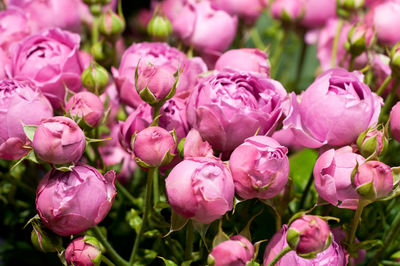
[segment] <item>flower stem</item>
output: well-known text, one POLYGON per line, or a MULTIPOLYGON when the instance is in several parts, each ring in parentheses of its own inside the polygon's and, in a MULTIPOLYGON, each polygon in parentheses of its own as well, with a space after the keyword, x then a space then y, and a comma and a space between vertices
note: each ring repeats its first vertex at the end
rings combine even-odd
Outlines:
POLYGON ((343 25, 343 19, 340 19, 339 17, 338 26, 337 24, 337 29, 335 37, 333 41, 332 49, 331 62, 331 67, 336 67, 337 54, 338 50, 338 46, 341 32, 343 25))
POLYGON ((155 204, 160 201, 159 187, 159 183, 158 168, 156 168, 153 175, 153 198, 154 204, 155 204))
POLYGON ((352 72, 354 70, 354 66, 355 58, 352 54, 350 59, 349 66, 349 72, 352 72))
POLYGON ((386 99, 384 105, 381 110, 379 118, 379 122, 382 122, 385 118, 385 117, 389 112, 394 100, 395 101, 397 88, 400 82, 399 80, 396 80, 396 82, 387 98, 386 99))
POLYGON ((116 264, 116 265, 127 266, 128 264, 114 249, 103 234, 98 226, 96 226, 92 228, 95 236, 103 245, 106 249, 106 250, 110 257, 116 264))
POLYGON ((275 258, 270 262, 269 266, 273 266, 286 254, 291 251, 293 250, 288 246, 285 247, 285 248, 281 250, 275 258))
POLYGON ((381 96, 382 94, 385 90, 388 85, 393 79, 393 75, 389 75, 384 81, 381 85, 377 91, 377 95, 381 96))
POLYGON ((257 48, 260 50, 264 50, 266 48, 264 44, 256 27, 254 27, 250 32, 251 39, 256 47, 257 48))
POLYGON ((122 192, 120 193, 134 205, 139 206, 138 200, 134 198, 130 192, 117 180, 115 180, 115 184, 118 192, 122 192))
POLYGON ((274 52, 273 56, 271 59, 271 75, 274 79, 275 78, 278 72, 279 68, 279 64, 281 57, 281 55, 285 47, 286 41, 288 37, 288 33, 289 32, 285 31, 280 41, 279 42, 278 46, 274 52))
POLYGON ((103 263, 104 262, 106 265, 111 266, 115 266, 115 264, 103 255, 102 255, 101 259, 103 263))
POLYGON ((142 223, 138 233, 136 237, 129 261, 129 265, 132 265, 134 261, 136 253, 137 253, 139 246, 140 240, 144 232, 148 216, 151 206, 151 197, 152 185, 154 173, 157 169, 158 168, 149 168, 148 171, 147 175, 147 179, 145 195, 145 204, 142 219, 142 223))
POLYGON ((91 35, 92 45, 94 45, 98 42, 99 36, 99 28, 98 30, 99 20, 100 18, 98 16, 94 16, 93 19, 92 30, 91 35))
POLYGON ((299 84, 303 68, 307 51, 308 46, 304 40, 304 34, 303 32, 300 36, 300 37, 302 40, 301 52, 299 60, 297 65, 295 81, 294 86, 294 91, 297 92, 299 87, 299 84))
POLYGON ((347 236, 346 242, 348 243, 348 247, 350 247, 353 245, 355 238, 357 227, 358 227, 362 212, 365 206, 365 202, 363 199, 359 199, 358 205, 354 216, 353 219, 349 233, 347 236))
POLYGON ((313 175, 310 175, 310 176, 307 183, 305 188, 302 194, 302 195, 299 205, 299 210, 303 208, 304 206, 305 201, 307 197, 309 191, 313 183, 314 179, 313 180, 313 175))
POLYGON ((186 234, 185 253, 185 261, 191 260, 192 258, 193 242, 194 238, 194 234, 193 225, 191 220, 189 220, 186 226, 186 234))

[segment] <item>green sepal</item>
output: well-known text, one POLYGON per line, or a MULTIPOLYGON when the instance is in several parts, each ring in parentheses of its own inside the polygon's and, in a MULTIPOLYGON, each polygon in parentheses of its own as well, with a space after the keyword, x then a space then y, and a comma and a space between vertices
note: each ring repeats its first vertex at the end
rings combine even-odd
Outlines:
POLYGON ((147 86, 144 89, 139 92, 139 95, 142 100, 152 106, 156 105, 158 102, 158 100, 149 89, 147 86))
POLYGON ((27 138, 32 142, 34 137, 35 132, 38 126, 36 125, 26 125, 22 123, 24 132, 27 138))
POLYGON ((373 186, 373 181, 366 183, 361 185, 356 188, 357 193, 361 196, 366 199, 373 200, 375 200, 377 196, 374 185, 373 186))
POLYGON ((286 240, 288 244, 291 249, 296 250, 298 244, 300 240, 300 232, 292 228, 289 228, 287 232, 286 239, 286 240))

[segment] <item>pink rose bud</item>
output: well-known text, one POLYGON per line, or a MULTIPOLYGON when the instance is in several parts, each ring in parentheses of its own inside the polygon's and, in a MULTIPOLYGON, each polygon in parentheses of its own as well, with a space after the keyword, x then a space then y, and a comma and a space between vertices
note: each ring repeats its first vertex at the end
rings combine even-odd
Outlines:
POLYGON ((254 247, 248 239, 240 235, 230 236, 230 240, 225 241, 221 243, 214 247, 208 258, 208 265, 221 266, 233 265, 238 266, 245 266, 247 262, 251 261, 254 255, 254 247))
POLYGON ((315 28, 323 26, 330 18, 336 17, 336 0, 304 0, 303 7, 305 12, 300 22, 301 25, 308 28, 315 28))
POLYGON ((100 98, 94 94, 89 92, 81 92, 72 96, 68 102, 66 106, 66 112, 73 116, 73 117, 77 117, 84 120, 88 125, 92 127, 96 127, 100 121, 103 116, 104 112, 104 105, 100 98))
POLYGON ((400 32, 397 27, 400 22, 400 18, 398 15, 400 11, 400 2, 396 1, 386 1, 373 7, 370 11, 369 15, 372 19, 373 26, 376 32, 378 41, 383 44, 391 45, 395 45, 400 39, 400 32))
POLYGON ((115 39, 124 31, 126 26, 124 18, 115 13, 110 7, 100 18, 99 25, 99 29, 100 33, 107 37, 109 37, 115 39))
POLYGON ((328 224, 322 219, 317 216, 309 215, 304 215, 299 218, 293 221, 289 226, 287 233, 286 239, 289 246, 300 256, 307 258, 315 258, 315 255, 325 250, 331 245, 332 241, 332 235, 328 224))
POLYGON ((383 197, 389 194, 393 189, 393 177, 391 168, 385 164, 381 162, 377 161, 369 161, 362 164, 358 167, 357 171, 354 176, 353 183, 358 194, 362 197, 369 200, 375 200, 383 197))
POLYGON ((286 91, 280 83, 261 74, 252 72, 241 72, 233 70, 223 70, 225 71, 216 72, 201 80, 196 87, 189 99, 187 112, 189 124, 194 128, 198 130, 204 140, 209 142, 216 150, 224 152, 231 152, 247 138, 255 135, 257 131, 259 135, 272 134, 283 114, 287 97, 286 91))
POLYGON ((142 100, 152 105, 160 103, 162 100, 166 100, 167 94, 168 96, 174 86, 175 81, 174 72, 169 69, 154 65, 149 64, 141 67, 139 65, 137 70, 138 74, 138 78, 136 84, 136 88, 138 93, 142 100))
POLYGON ((227 167, 223 163, 220 159, 205 157, 187 158, 174 167, 166 179, 166 190, 168 201, 172 209, 180 215, 194 220, 204 224, 208 224, 217 219, 233 208, 234 186, 231 174, 227 167))
POLYGON ((243 19, 246 24, 253 24, 261 14, 263 10, 267 7, 268 0, 213 0, 212 3, 219 9, 223 10, 231 15, 235 15, 243 19))
POLYGON ((96 169, 87 165, 79 164, 70 171, 64 172, 53 169, 44 176, 37 189, 36 196, 36 208, 43 223, 54 232, 62 236, 66 236, 80 233, 91 227, 95 226, 103 220, 109 211, 116 194, 116 190, 114 185, 115 175, 114 171, 107 172, 104 176, 96 169))
POLYGON ((352 184, 351 176, 355 167, 362 164, 365 160, 362 156, 352 152, 351 147, 346 146, 337 150, 331 149, 323 153, 317 160, 315 164, 313 174, 314 172, 315 187, 320 197, 335 206, 340 208, 355 209, 357 208, 359 196, 352 184))
POLYGON ((348 34, 348 40, 346 44, 347 45, 347 49, 351 54, 352 56, 356 57, 360 55, 368 49, 371 45, 373 41, 374 33, 373 29, 365 24, 360 24, 362 25, 354 25, 351 29, 348 34))
POLYGON ((217 61, 215 66, 215 70, 222 70, 226 68, 234 69, 240 71, 250 71, 265 74, 269 77, 270 71, 270 66, 267 58, 267 54, 259 49, 251 48, 243 48, 239 49, 232 49, 228 51, 221 55, 217 61))
MULTIPOLYGON (((341 245, 336 242, 336 239, 333 239, 332 244, 328 248, 323 251, 316 254, 315 258, 310 259, 299 256, 294 250, 289 252, 285 255, 277 262, 276 266, 287 266, 291 265, 312 266, 334 266, 347 266, 347 254, 345 254, 345 251, 341 245)), ((286 241, 287 230, 287 226, 283 224, 283 226, 272 238, 268 243, 264 253, 264 258, 263 265, 265 266, 269 265, 274 258, 278 255, 281 250, 288 246, 288 244, 286 241)))
POLYGON ((57 117, 48 118, 41 121, 35 132, 32 144, 36 155, 44 161, 55 164, 63 164, 78 161, 81 157, 86 146, 86 141, 84 133, 76 123, 71 118, 60 116, 55 116, 57 117))
POLYGON ((95 266, 99 266, 101 263, 101 259, 102 255, 100 247, 101 245, 97 239, 91 236, 86 236, 80 237, 74 239, 68 246, 65 251, 65 258, 68 265, 95 266))
POLYGON ((200 133, 195 129, 191 129, 186 137, 184 145, 184 158, 197 157, 208 157, 213 156, 213 152, 212 148, 208 142, 202 140, 200 133))
POLYGON ((139 132, 135 137, 133 146, 136 159, 137 163, 146 168, 153 167, 157 167, 166 165, 171 162, 175 154, 175 141, 172 135, 166 130, 160 127, 152 126, 139 132))
POLYGON ((360 151, 361 155, 366 158, 374 154, 378 157, 385 153, 387 149, 388 145, 388 137, 385 128, 381 128, 377 127, 367 129, 367 130, 360 134, 357 140, 357 145, 360 151))
POLYGON ((35 83, 49 100, 55 108, 59 108, 64 101, 66 88, 77 93, 81 88, 81 72, 82 72, 79 54, 80 36, 67 31, 63 31, 56 28, 40 32, 25 39, 16 45, 12 66, 12 74, 15 79, 28 79, 35 83))
POLYGON ((277 0, 272 3, 271 8, 272 17, 278 20, 289 21, 287 22, 295 21, 301 18, 301 16, 305 14, 304 13, 302 1, 296 0, 277 0))
POLYGON ((236 193, 241 197, 245 199, 257 198, 266 199, 276 196, 284 187, 288 181, 289 165, 289 161, 287 155, 288 149, 282 146, 275 140, 266 136, 255 136, 246 139, 243 143, 232 152, 229 162, 229 166, 233 177, 236 193))
POLYGON ((392 108, 391 112, 390 113, 390 126, 392 137, 398 142, 400 142, 400 102, 397 102, 392 108))
POLYGON ((42 119, 52 117, 53 113, 53 110, 50 103, 46 98, 34 84, 24 81, 6 80, 0 81, 0 110, 4 110, 0 112, 0 158, 7 160, 15 160, 21 158, 28 153, 29 150, 22 147, 28 144, 28 139, 25 134, 23 125, 38 125, 42 119))

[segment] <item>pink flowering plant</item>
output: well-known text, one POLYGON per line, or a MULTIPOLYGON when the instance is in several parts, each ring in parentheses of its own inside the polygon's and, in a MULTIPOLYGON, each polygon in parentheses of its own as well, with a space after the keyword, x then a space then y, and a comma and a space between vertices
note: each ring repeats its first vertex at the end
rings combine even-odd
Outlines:
POLYGON ((293 266, 400 265, 400 36, 399 32, 400 0, 142 0, 0 0, 0 265, 95 265, 138 266, 142 265, 293 266))

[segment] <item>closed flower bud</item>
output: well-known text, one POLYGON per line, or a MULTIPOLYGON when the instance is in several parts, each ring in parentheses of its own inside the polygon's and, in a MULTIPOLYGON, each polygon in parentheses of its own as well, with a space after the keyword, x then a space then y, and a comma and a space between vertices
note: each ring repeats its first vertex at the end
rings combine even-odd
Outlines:
POLYGON ((83 86, 88 90, 93 93, 97 95, 99 95, 103 93, 104 92, 109 81, 109 77, 108 73, 106 69, 100 65, 94 62, 92 62, 89 66, 89 67, 84 70, 81 77, 83 86))
POLYGON ((122 33, 125 29, 125 22, 124 18, 115 13, 113 10, 109 9, 106 13, 101 16, 99 24, 99 29, 100 33, 107 37, 114 38, 114 39, 122 33))
POLYGON ((327 223, 322 219, 317 216, 309 215, 304 215, 299 218, 293 221, 289 226, 287 233, 286 239, 288 244, 299 256, 307 258, 315 258, 316 254, 323 251, 328 248, 331 244, 332 240, 332 235, 329 227, 327 223))
POLYGON ((38 250, 45 253, 61 251, 63 249, 62 244, 62 238, 49 230, 43 225, 39 218, 32 220, 33 229, 31 233, 31 240, 34 247, 38 250))
POLYGON ((374 154, 374 152, 376 156, 381 156, 387 150, 388 144, 388 138, 387 134, 384 129, 380 129, 377 127, 373 127, 375 128, 370 128, 365 131, 361 134, 359 136, 357 140, 357 145, 359 149, 361 154, 366 158, 374 154))
POLYGON ((365 25, 354 25, 348 34, 348 40, 346 44, 347 49, 353 57, 356 57, 360 55, 367 50, 367 49, 371 44, 373 40, 374 34, 373 29, 365 25))
POLYGON ((353 183, 359 195, 364 198, 370 200, 375 200, 383 197, 387 195, 392 191, 393 187, 393 177, 392 172, 390 167, 383 163, 378 161, 368 161, 358 167, 353 179, 353 183))
POLYGON ((144 167, 157 167, 161 166, 166 165, 171 162, 174 156, 175 146, 175 141, 172 135, 166 130, 162 128, 158 127, 149 127, 136 134, 134 142, 133 147, 136 160, 138 164, 144 167))
POLYGON ((42 120, 35 132, 32 144, 36 155, 44 161, 55 164, 63 164, 78 161, 81 157, 86 146, 86 141, 84 133, 72 119, 62 116, 58 116, 42 120))
POLYGON ((216 266, 221 266, 232 265, 243 266, 253 258, 254 254, 254 247, 248 239, 243 236, 239 235, 231 236, 229 240, 225 241, 215 246, 209 256, 208 260, 209 264, 216 266))
POLYGON ((164 39, 169 36, 172 32, 172 27, 171 23, 166 16, 155 15, 150 21, 148 24, 147 29, 148 34, 153 37, 157 38, 164 39))
POLYGON ((115 179, 115 171, 108 171, 104 176, 96 169, 90 166, 82 164, 79 164, 70 171, 64 172, 53 169, 44 176, 37 189, 36 196, 36 208, 43 223, 54 232, 62 236, 66 236, 80 233, 91 227, 95 226, 103 220, 111 208, 116 192, 114 183, 115 179))
POLYGON ((92 127, 96 127, 103 116, 104 112, 104 105, 98 96, 92 93, 88 92, 81 92, 72 96, 68 102, 66 106, 66 110, 71 116, 76 117, 85 121, 87 125, 92 127))
POLYGON ((84 237, 80 237, 73 240, 68 246, 65 251, 65 258, 68 265, 85 266, 96 266, 100 265, 102 255, 100 246, 101 246, 97 239, 91 236, 86 236, 84 237))

